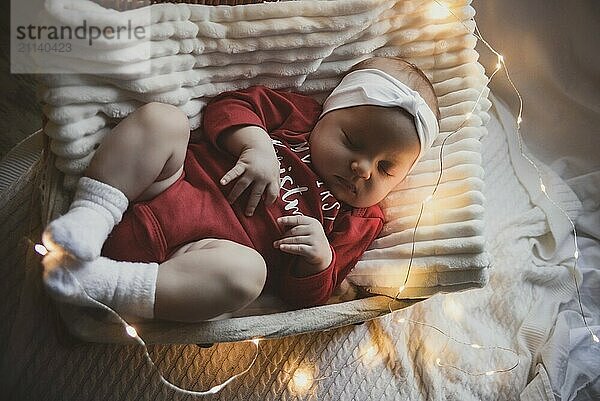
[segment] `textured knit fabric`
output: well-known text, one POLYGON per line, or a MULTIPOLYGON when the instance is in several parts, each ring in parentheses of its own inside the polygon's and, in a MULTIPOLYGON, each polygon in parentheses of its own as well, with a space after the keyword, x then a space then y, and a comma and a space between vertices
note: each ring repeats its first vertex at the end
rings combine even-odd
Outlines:
POLYGON ((165 191, 150 201, 137 203, 124 215, 122 223, 111 233, 103 251, 104 255, 120 260, 163 262, 176 250, 184 244, 204 238, 227 239, 255 249, 265 258, 268 268, 267 287, 274 290, 293 307, 303 307, 325 303, 335 288, 345 277, 383 227, 383 215, 379 206, 354 209, 337 201, 326 186, 311 169, 308 137, 321 112, 321 106, 312 98, 299 94, 275 91, 264 87, 252 87, 246 90, 226 93, 214 99, 206 108, 203 123, 203 138, 189 145, 184 165, 184 176, 165 191), (262 201, 252 217, 245 216, 244 211, 247 200, 247 191, 231 206, 225 197, 235 185, 235 181, 225 186, 219 185, 219 180, 238 160, 218 147, 218 138, 222 132, 232 126, 257 125, 269 133, 280 164, 280 194, 275 204, 265 208, 262 201), (291 269, 298 257, 281 252, 271 245, 284 234, 276 223, 276 218, 287 215, 306 215, 321 221, 331 246, 334 257, 327 269, 311 276, 300 278, 291 275, 291 269))

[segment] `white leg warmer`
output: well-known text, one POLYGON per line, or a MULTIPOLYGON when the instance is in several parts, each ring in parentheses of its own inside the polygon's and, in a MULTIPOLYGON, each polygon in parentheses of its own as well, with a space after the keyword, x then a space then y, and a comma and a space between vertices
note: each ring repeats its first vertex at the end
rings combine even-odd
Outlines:
POLYGON ((94 260, 99 256, 104 242, 116 224, 120 222, 123 214, 128 206, 128 199, 121 191, 107 184, 88 177, 80 177, 74 199, 67 213, 51 222, 45 230, 42 237, 44 245, 50 250, 57 250, 57 245, 77 258, 84 260, 94 260))
POLYGON ((154 309, 158 264, 152 263, 119 262, 103 257, 90 261, 77 260, 61 252, 50 252, 43 260, 44 268, 44 282, 51 296, 59 301, 84 306, 98 307, 86 297, 83 291, 96 300, 123 314, 136 316, 150 319, 154 317, 154 309))

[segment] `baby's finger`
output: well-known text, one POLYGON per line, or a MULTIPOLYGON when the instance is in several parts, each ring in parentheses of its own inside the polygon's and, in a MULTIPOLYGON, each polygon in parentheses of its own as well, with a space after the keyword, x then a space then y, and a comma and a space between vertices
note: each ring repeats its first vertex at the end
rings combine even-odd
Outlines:
POLYGON ((247 180, 242 178, 237 181, 234 186, 227 198, 230 204, 233 204, 237 199, 246 189, 250 184, 252 182, 247 180))
POLYGON ((244 173, 245 169, 244 165, 240 163, 238 163, 221 178, 220 183, 222 185, 227 185, 228 183, 242 175, 244 173))
POLYGON ((310 253, 310 248, 308 245, 300 244, 280 244, 279 249, 283 252, 296 255, 303 256, 308 256, 310 253))
POLYGON ((308 241, 309 237, 307 236, 291 236, 289 237, 283 238, 276 241, 275 240, 273 244, 275 248, 279 248, 282 245, 289 245, 293 244, 300 245, 308 245, 308 241))
POLYGON ((252 216, 256 208, 262 197, 262 195, 265 190, 266 184, 262 184, 256 183, 253 187, 251 192, 249 198, 248 204, 245 212, 246 216, 252 216))
POLYGON ((280 189, 279 184, 275 184, 271 183, 267 186, 267 190, 265 194, 265 203, 266 205, 270 205, 274 203, 278 197, 280 189))
POLYGON ((303 215, 295 215, 291 216, 285 216, 279 217, 276 222, 280 225, 294 225, 307 224, 310 222, 311 218, 303 215))
POLYGON ((295 236, 311 235, 313 232, 311 226, 307 225, 296 225, 291 228, 285 232, 282 236, 282 238, 290 237, 295 236))

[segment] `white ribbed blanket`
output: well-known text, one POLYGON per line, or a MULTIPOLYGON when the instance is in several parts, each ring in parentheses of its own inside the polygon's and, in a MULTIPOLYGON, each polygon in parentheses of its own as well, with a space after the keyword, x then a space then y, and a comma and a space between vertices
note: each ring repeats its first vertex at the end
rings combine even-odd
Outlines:
POLYGON ((407 179, 382 202, 387 222, 380 237, 375 241, 351 274, 349 280, 374 292, 391 293, 404 281, 411 252, 412 233, 421 201, 430 194, 438 177, 440 144, 450 134, 443 153, 443 175, 437 192, 426 208, 416 235, 415 254, 410 277, 403 297, 426 297, 440 291, 452 291, 485 285, 490 263, 484 239, 484 204, 480 138, 487 132, 483 125, 488 121, 487 80, 474 48, 476 41, 470 33, 474 12, 469 0, 450 1, 453 15, 440 13, 433 0, 346 0, 285 2, 232 7, 164 4, 121 13, 103 8, 89 1, 46 0, 46 18, 56 24, 79 24, 84 19, 95 25, 148 19, 152 42, 104 41, 95 52, 79 52, 80 58, 66 63, 81 71, 111 68, 116 74, 70 74, 45 76, 40 94, 48 120, 44 130, 52 138, 51 149, 57 155, 56 167, 67 175, 65 186, 70 187, 89 163, 94 149, 114 124, 145 102, 156 101, 177 105, 188 115, 193 128, 198 127, 202 110, 209 98, 221 92, 261 84, 276 88, 294 89, 311 94, 320 100, 337 84, 344 71, 357 62, 372 55, 404 57, 420 66, 432 81, 439 99, 442 118, 440 137, 407 179))

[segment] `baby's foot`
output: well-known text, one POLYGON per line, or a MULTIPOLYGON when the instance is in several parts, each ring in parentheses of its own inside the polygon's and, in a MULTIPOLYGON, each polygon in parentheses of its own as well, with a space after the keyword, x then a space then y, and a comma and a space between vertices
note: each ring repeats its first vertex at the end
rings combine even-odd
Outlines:
POLYGON ((108 235, 113 227, 108 223, 107 219, 93 209, 84 207, 78 207, 70 210, 64 215, 51 222, 46 228, 42 236, 42 241, 45 247, 51 251, 58 251, 62 250, 67 252, 76 258, 84 260, 92 260, 100 256, 101 249, 108 235))
POLYGON ((83 306, 100 307, 99 302, 121 313, 146 318, 153 318, 153 314, 158 267, 158 263, 141 263, 116 261, 103 257, 90 261, 79 260, 66 253, 57 251, 51 251, 41 260, 44 267, 43 279, 46 287, 51 297, 61 302, 83 306))
POLYGON ((76 259, 66 253, 58 251, 51 251, 43 258, 42 263, 44 267, 43 279, 46 287, 51 297, 62 302, 83 306, 96 306, 95 303, 86 296, 83 280, 85 276, 90 275, 88 271, 91 264, 76 259), (77 278, 76 274, 83 277, 77 278))
POLYGON ((81 177, 78 183, 77 190, 69 210, 66 214, 51 222, 45 230, 42 237, 44 245, 50 250, 62 250, 68 252, 77 259, 88 260, 93 260, 99 257, 103 244, 115 225, 121 221, 122 216, 128 205, 128 199, 120 190, 104 183, 88 177, 81 177))

